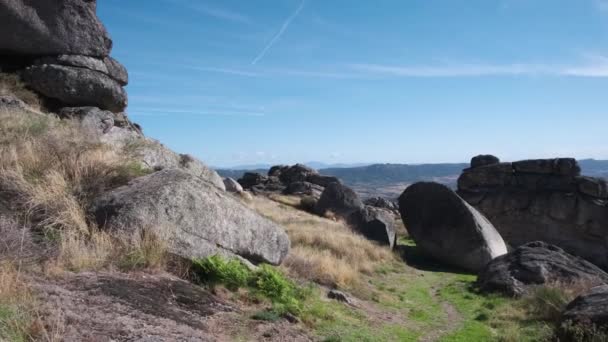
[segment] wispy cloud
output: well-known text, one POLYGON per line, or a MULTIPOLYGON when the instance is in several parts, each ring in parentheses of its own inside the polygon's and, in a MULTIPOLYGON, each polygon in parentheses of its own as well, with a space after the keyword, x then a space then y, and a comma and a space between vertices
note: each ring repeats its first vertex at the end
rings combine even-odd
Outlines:
POLYGON ((203 3, 199 0, 194 1, 184 0, 167 0, 172 3, 180 5, 204 15, 218 19, 223 20, 239 23, 250 23, 251 19, 246 15, 226 8, 215 6, 209 4, 203 3))
POLYGON ((258 54, 251 63, 253 65, 257 64, 266 54, 269 49, 278 41, 287 29, 293 20, 297 17, 304 7, 306 3, 306 0, 302 0, 300 4, 297 8, 284 22, 279 30, 271 40, 258 54))
POLYGON ((608 0, 595 0, 595 3, 597 7, 598 8, 602 11, 604 11, 608 12, 608 0))
POLYGON ((254 77, 261 77, 265 76, 261 73, 250 71, 239 69, 227 68, 207 67, 187 66, 187 68, 194 70, 201 71, 219 73, 233 75, 237 76, 254 77))
POLYGON ((158 108, 136 108, 132 109, 134 115, 141 116, 163 116, 175 114, 195 115, 210 116, 231 116, 254 117, 262 117, 266 115, 266 113, 259 112, 239 111, 220 111, 200 109, 201 110, 187 109, 163 108, 158 108))
POLYGON ((373 64, 351 64, 350 68, 357 72, 393 77, 471 77, 494 76, 562 76, 593 77, 608 77, 608 58, 598 56, 591 59, 586 63, 577 65, 553 65, 531 64, 454 64, 438 66, 404 66, 373 64))

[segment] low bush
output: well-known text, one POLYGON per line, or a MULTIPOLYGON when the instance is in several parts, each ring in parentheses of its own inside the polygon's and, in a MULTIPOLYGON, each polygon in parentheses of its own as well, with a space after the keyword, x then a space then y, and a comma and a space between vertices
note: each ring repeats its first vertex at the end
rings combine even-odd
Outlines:
POLYGON ((296 285, 277 269, 268 265, 261 265, 257 270, 252 270, 236 259, 226 259, 220 256, 216 255, 203 259, 197 260, 193 260, 191 273, 196 283, 212 286, 222 285, 232 291, 236 291, 241 288, 245 288, 249 290, 250 294, 258 298, 269 300, 272 304, 272 312, 276 314, 281 315, 288 313, 295 315, 301 314, 303 300, 308 296, 308 291, 296 285))

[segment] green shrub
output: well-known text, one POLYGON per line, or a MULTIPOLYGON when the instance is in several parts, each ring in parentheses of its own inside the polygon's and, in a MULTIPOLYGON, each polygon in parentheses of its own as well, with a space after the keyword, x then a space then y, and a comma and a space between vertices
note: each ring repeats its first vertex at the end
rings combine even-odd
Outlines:
POLYGON ((584 342, 603 342, 608 341, 608 331, 599 327, 592 323, 574 323, 571 321, 566 321, 561 324, 558 331, 558 340, 561 341, 584 342))
POLYGON ((262 265, 255 274, 253 288, 255 292, 272 301, 274 310, 280 313, 284 313, 288 312, 295 315, 300 314, 302 307, 301 300, 305 297, 302 290, 298 289, 293 283, 277 270, 267 265, 262 265))
POLYGON ((238 260, 234 259, 227 260, 218 255, 214 255, 204 259, 192 260, 192 272, 196 282, 208 284, 212 286, 221 284, 226 286, 229 290, 234 291, 247 286, 252 276, 252 272, 238 260))
POLYGON ((280 314, 273 310, 266 310, 255 313, 251 318, 255 320, 275 322, 282 318, 281 317, 280 314))
POLYGON ((553 322, 558 322, 562 312, 568 303, 573 299, 564 288, 557 286, 539 286, 531 291, 531 292, 522 299, 523 304, 527 311, 537 319, 553 322))

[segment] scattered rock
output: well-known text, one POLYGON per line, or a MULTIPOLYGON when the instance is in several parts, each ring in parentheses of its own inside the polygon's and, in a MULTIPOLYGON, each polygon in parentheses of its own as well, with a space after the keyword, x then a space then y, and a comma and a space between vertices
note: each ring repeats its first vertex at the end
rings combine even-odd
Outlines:
POLYGON ((349 296, 343 292, 336 290, 330 290, 327 295, 328 298, 331 299, 348 304, 351 304, 351 300, 349 296))
POLYGON ((112 111, 117 112, 123 111, 127 105, 127 94, 120 84, 105 74, 95 71, 83 68, 50 64, 34 65, 27 68, 20 73, 23 81, 36 91, 47 97, 58 100, 68 105, 77 106, 93 106, 112 111))
POLYGON ((395 213, 398 213, 398 207, 396 203, 390 200, 380 197, 372 197, 365 200, 364 199, 364 204, 367 205, 374 207, 388 210, 395 213))
POLYGON ((84 0, 54 0, 42 1, 20 0, 0 0, 0 20, 3 28, 0 32, 0 51, 8 55, 34 55, 32 56, 71 54, 103 57, 108 56, 112 47, 112 43, 104 27, 97 17, 96 12, 96 1, 84 0))
POLYGON ((499 158, 495 156, 491 155, 479 155, 474 157, 473 157, 471 161, 471 168, 475 168, 488 165, 499 164, 500 162, 499 158))
POLYGON ((9 95, 0 95, 0 111, 13 111, 17 110, 24 111, 31 111, 29 108, 23 101, 16 97, 9 95))
POLYGON ((320 215, 324 215, 327 211, 331 211, 334 213, 343 217, 347 217, 354 212, 363 208, 364 206, 361 200, 354 190, 340 183, 331 183, 326 187, 316 205, 315 211, 320 215))
POLYGON ((421 182, 408 187, 400 197, 399 202, 400 213, 409 233, 422 250, 437 259, 448 264, 473 271, 479 271, 491 260, 507 252, 506 246, 500 235, 487 219, 446 186, 437 183, 421 182))
POLYGON ((322 175, 314 173, 307 176, 306 179, 307 182, 320 186, 324 188, 325 187, 332 183, 339 183, 341 182, 337 177, 329 176, 322 175))
POLYGON ((247 208, 236 199, 226 194, 202 179, 182 170, 176 169, 168 169, 135 179, 127 185, 111 191, 97 200, 93 211, 99 225, 108 229, 119 230, 150 229, 160 237, 168 239, 171 252, 186 258, 203 258, 214 254, 237 255, 254 262, 265 262, 276 265, 282 261, 289 249, 289 239, 283 229, 247 208))
POLYGON ((315 197, 319 198, 324 190, 324 188, 318 185, 312 183, 299 181, 298 182, 294 182, 290 184, 285 188, 284 193, 290 195, 306 195, 315 197))
MULTIPOLYGON (((608 285, 602 285, 593 288, 588 292, 578 297, 570 303, 568 305, 562 315, 561 319, 562 323, 558 330, 559 337, 564 341, 597 341, 603 341, 599 335, 592 336, 599 332, 607 333, 608 329, 608 285), (576 325, 586 330, 589 339, 584 339, 578 335, 578 339, 572 338, 577 334, 576 325)), ((583 331, 578 331, 579 335, 583 331)))
POLYGON ((243 188, 248 189, 252 188, 259 185, 263 185, 268 179, 268 178, 259 173, 251 172, 246 172, 238 181, 242 186, 243 188))
POLYGON ((383 245, 388 245, 391 249, 395 246, 396 235, 394 217, 390 212, 383 209, 376 208, 369 206, 365 206, 365 207, 352 213, 348 216, 347 221, 353 228, 355 230, 370 240, 378 242, 383 245))
POLYGON ((493 291, 502 292, 509 295, 521 295, 531 287, 537 285, 557 283, 567 284, 581 282, 608 283, 608 274, 584 259, 570 255, 558 247, 542 242, 532 242, 521 246, 507 254, 498 257, 491 261, 480 273, 477 281, 481 290, 489 292, 493 291))
POLYGON ((557 246, 574 255, 580 256, 603 268, 608 270, 608 245, 605 238, 608 233, 608 191, 605 180, 579 176, 580 168, 576 160, 569 158, 560 159, 530 160, 484 166, 464 170, 458 181, 458 194, 486 216, 494 225, 506 242, 515 247, 534 241, 543 241, 557 246))
POLYGON ((232 178, 224 178, 223 181, 224 184, 227 192, 236 193, 238 193, 243 192, 243 188, 237 181, 232 178))

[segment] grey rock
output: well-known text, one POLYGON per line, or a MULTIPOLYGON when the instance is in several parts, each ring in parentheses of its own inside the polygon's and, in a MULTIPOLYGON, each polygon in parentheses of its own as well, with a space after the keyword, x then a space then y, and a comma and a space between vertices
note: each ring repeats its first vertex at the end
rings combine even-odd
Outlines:
POLYGON ((115 59, 109 56, 104 59, 104 63, 107 69, 108 75, 119 83, 123 86, 127 85, 129 80, 128 73, 127 69, 119 62, 115 59))
POLYGON ((562 314, 560 327, 558 329, 558 335, 561 341, 603 341, 597 333, 601 332, 605 334, 608 332, 608 285, 601 285, 592 288, 586 293, 579 296, 569 303, 562 314), (579 327, 578 336, 575 335, 577 326, 579 327), (587 336, 580 336, 581 332, 586 332, 587 336), (567 327, 574 327, 574 330, 567 327))
POLYGON ((237 255, 254 262, 265 262, 276 265, 281 263, 289 251, 289 238, 282 228, 247 208, 238 200, 218 189, 202 179, 183 170, 175 169, 168 169, 135 179, 127 185, 113 190, 99 198, 94 205, 94 215, 101 227, 113 230, 131 230, 139 228, 151 229, 160 236, 168 240, 171 252, 186 258, 203 258, 214 254, 237 255))
POLYGON ((391 249, 394 247, 396 238, 395 221, 393 214, 386 210, 372 207, 371 206, 367 206, 354 212, 348 216, 347 221, 353 228, 353 230, 361 234, 370 240, 375 241, 383 245, 388 245, 391 249))
POLYGON ((119 63, 118 61, 111 57, 99 58, 80 55, 59 55, 57 56, 48 56, 37 59, 34 63, 36 65, 43 65, 47 64, 69 66, 89 69, 90 70, 100 72, 110 77, 122 86, 128 85, 128 74, 126 68, 119 63))
POLYGON ((269 169, 268 174, 269 177, 279 177, 283 170, 285 170, 289 168, 289 166, 281 165, 276 165, 274 166, 273 166, 269 169))
POLYGON ((458 189, 474 191, 481 189, 485 189, 499 187, 510 185, 513 181, 513 169, 511 163, 499 163, 501 164, 488 165, 465 170, 458 179, 458 189))
POLYGON ((115 81, 103 73, 83 68, 49 64, 43 65, 35 65, 27 68, 20 73, 23 80, 27 84, 33 89, 47 97, 58 100, 67 105, 76 106, 94 106, 99 108, 116 112, 121 112, 127 107, 127 95, 124 89, 115 81))
POLYGON ((175 169, 180 169, 202 179, 210 183, 222 191, 226 190, 223 180, 215 171, 196 158, 189 155, 176 153, 157 141, 149 138, 142 139, 133 139, 129 144, 135 157, 140 160, 144 166, 152 170, 175 169))
POLYGON ((337 177, 322 175, 314 173, 312 174, 311 174, 306 177, 306 181, 313 184, 323 187, 327 187, 329 184, 334 183, 339 183, 341 182, 337 177))
POLYGON ((420 248, 431 256, 447 264, 477 272, 493 259, 508 252, 506 246, 502 238, 491 223, 482 214, 472 207, 446 186, 437 183, 421 182, 408 187, 399 198, 399 206, 402 219, 410 234, 420 248))
POLYGON ((256 186, 261 185, 263 185, 268 179, 267 177, 255 172, 247 172, 243 174, 243 175, 238 181, 243 187, 245 189, 249 189, 256 186))
POLYGON ((372 197, 364 200, 364 204, 370 206, 378 208, 380 208, 388 210, 392 212, 398 213, 398 207, 396 203, 391 200, 381 197, 372 197))
POLYGON ((279 177, 280 181, 285 184, 289 184, 294 182, 303 181, 307 181, 307 177, 314 174, 317 174, 317 171, 304 165, 300 164, 297 164, 281 170, 279 177))
POLYGON ((31 110, 23 101, 16 97, 11 95, 0 95, 0 111, 14 111, 18 110, 23 111, 27 111, 31 110))
POLYGON ((578 177, 577 179, 578 187, 579 191, 584 194, 597 198, 602 199, 608 199, 608 185, 606 180, 600 178, 584 177, 578 177))
POLYGON ((283 192, 289 195, 307 195, 319 198, 324 189, 324 188, 318 185, 307 182, 297 181, 299 182, 294 182, 288 185, 283 192))
POLYGON ((579 176, 581 169, 576 160, 572 158, 557 158, 555 159, 544 159, 526 160, 514 162, 513 165, 515 172, 525 173, 548 174, 567 176, 579 176))
POLYGON ((464 170, 458 181, 458 194, 486 216, 493 224, 507 243, 515 247, 534 241, 543 241, 560 247, 568 253, 582 257, 602 268, 608 269, 608 200, 605 180, 601 179, 577 176, 580 171, 577 162, 570 158, 514 162, 510 180, 502 173, 495 171, 490 172, 485 168, 495 168, 502 164, 464 170))
POLYGON ((471 168, 475 168, 488 165, 499 164, 500 162, 499 158, 495 156, 491 155, 479 155, 472 158, 470 163, 471 167, 471 168))
POLYGON ((26 0, 0 0, 0 20, 3 28, 0 32, 0 50, 3 54, 22 55, 49 55, 72 54, 103 57, 108 56, 113 45, 106 30, 96 15, 96 1, 86 0, 46 0, 42 1, 26 0))
POLYGON ((479 274, 477 283, 482 291, 489 292, 500 292, 510 295, 520 295, 526 292, 531 288, 538 285, 558 283, 565 284, 580 282, 593 282, 597 284, 608 282, 608 274, 593 264, 579 257, 573 256, 567 253, 559 247, 542 242, 532 242, 521 246, 507 254, 496 258, 490 262, 479 274))
POLYGON ((102 110, 96 107, 66 107, 59 110, 60 117, 75 118, 79 119, 84 129, 95 134, 100 136, 109 132, 114 126, 114 114, 109 111, 102 110))
POLYGON ((236 193, 244 192, 242 187, 237 181, 232 178, 227 177, 229 178, 224 178, 223 182, 225 186, 227 192, 236 193))
POLYGON ((343 217, 347 217, 354 212, 359 210, 364 207, 363 203, 354 190, 340 183, 331 183, 326 187, 316 205, 315 211, 320 215, 324 215, 327 211, 331 211, 336 214, 343 217))

